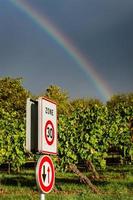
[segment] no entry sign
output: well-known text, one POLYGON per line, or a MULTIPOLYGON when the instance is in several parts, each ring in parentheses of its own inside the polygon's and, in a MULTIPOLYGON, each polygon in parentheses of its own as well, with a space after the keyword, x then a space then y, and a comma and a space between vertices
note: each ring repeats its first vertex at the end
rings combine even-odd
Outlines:
POLYGON ((53 154, 57 154, 57 108, 56 103, 55 103, 48 99, 44 98, 39 98, 38 103, 38 148, 39 152, 44 153, 53 154))
POLYGON ((55 179, 55 171, 53 163, 50 157, 48 156, 41 156, 38 161, 36 168, 36 181, 38 186, 42 193, 49 193, 52 189, 54 185, 55 179))

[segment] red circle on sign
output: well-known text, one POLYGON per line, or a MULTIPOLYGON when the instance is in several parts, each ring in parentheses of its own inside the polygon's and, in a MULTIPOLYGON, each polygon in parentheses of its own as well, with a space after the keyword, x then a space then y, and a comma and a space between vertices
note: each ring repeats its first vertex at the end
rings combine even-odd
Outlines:
POLYGON ((45 130, 45 138, 48 145, 52 145, 54 141, 54 128, 53 124, 49 119, 46 123, 45 128, 44 132, 45 130), (52 127, 52 133, 51 137, 52 135, 52 140, 51 141, 47 138, 50 136, 47 136, 47 129, 49 125, 52 127))
POLYGON ((48 193, 52 190, 54 183, 55 178, 54 167, 53 163, 50 157, 48 156, 42 156, 39 161, 37 165, 36 173, 37 181, 38 184, 40 189, 41 189, 42 192, 47 193, 48 193), (42 173, 42 168, 45 162, 48 162, 50 166, 50 169, 52 174, 51 178, 52 177, 49 185, 47 186, 44 185, 42 173))

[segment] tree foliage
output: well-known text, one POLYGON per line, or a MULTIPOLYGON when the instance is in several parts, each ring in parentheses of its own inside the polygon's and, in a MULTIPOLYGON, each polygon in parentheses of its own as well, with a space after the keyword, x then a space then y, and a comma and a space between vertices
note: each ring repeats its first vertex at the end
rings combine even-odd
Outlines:
POLYGON ((0 81, 0 107, 4 109, 6 112, 10 113, 15 111, 17 112, 17 116, 21 119, 25 116, 26 100, 30 95, 29 91, 26 90, 22 85, 22 78, 13 78, 7 77, 5 78, 1 78, 0 81))
MULTIPOLYGON (((133 94, 122 94, 113 96, 110 101, 109 100, 105 106, 98 99, 89 99, 85 98, 81 99, 70 100, 67 92, 55 85, 50 85, 43 95, 53 100, 57 103, 58 113, 58 136, 59 140, 58 145, 58 151, 59 167, 62 169, 67 169, 71 165, 77 165, 79 162, 90 161, 96 166, 104 168, 106 167, 106 159, 108 155, 108 150, 113 147, 118 148, 124 160, 128 156, 133 155, 133 148, 131 130, 131 120, 133 117, 133 94)), ((0 164, 7 162, 12 163, 13 168, 17 168, 25 162, 24 144, 25 142, 25 111, 26 99, 31 95, 22 85, 22 79, 18 78, 13 79, 13 78, 6 77, 0 79, 0 164)))
POLYGON ((129 127, 129 121, 132 116, 133 112, 133 94, 128 94, 126 95, 119 95, 115 96, 105 105, 98 101, 92 100, 85 100, 79 99, 72 102, 73 108, 73 112, 69 115, 61 115, 59 119, 59 154, 60 159, 62 168, 71 164, 78 164, 79 160, 88 160, 93 162, 97 166, 106 167, 106 159, 108 155, 108 150, 112 147, 116 147, 119 151, 124 160, 128 156, 133 155, 133 150, 132 152, 133 147, 131 139, 131 133, 129 127))
POLYGON ((0 164, 5 163, 11 163, 13 169, 19 168, 24 162, 25 160, 24 152, 25 134, 25 114, 26 100, 29 95, 29 92, 25 89, 23 88, 22 84, 21 79, 17 78, 13 79, 8 77, 6 78, 1 78, 0 81, 0 164))
POLYGON ((130 94, 122 94, 113 96, 109 102, 107 102, 108 116, 108 135, 109 139, 110 147, 114 147, 121 151, 121 156, 124 158, 133 154, 133 147, 131 139, 131 133, 129 127, 130 119, 133 115, 133 95, 132 93, 130 94))
POLYGON ((61 114, 68 114, 70 111, 70 106, 68 93, 60 88, 59 86, 54 85, 50 85, 46 90, 45 94, 43 95, 53 100, 57 103, 58 114, 60 115, 61 114))
POLYGON ((17 118, 17 114, 15 111, 10 113, 9 114, 6 110, 5 112, 4 109, 0 108, 0 149, 0 164, 5 163, 11 163, 13 171, 14 170, 19 169, 19 168, 25 161, 24 149, 25 139, 25 125, 23 121, 17 118))
POLYGON ((106 107, 102 105, 98 105, 94 103, 95 104, 90 104, 92 105, 87 108, 79 108, 74 112, 73 112, 71 116, 63 116, 65 115, 60 116, 59 121, 59 156, 61 159, 61 165, 65 167, 65 164, 69 165, 71 163, 77 164, 80 160, 90 160, 98 164, 102 167, 106 167, 105 166, 106 151, 108 144, 106 136, 106 129, 107 111, 106 107))
POLYGON ((98 106, 102 105, 102 102, 99 101, 101 100, 89 98, 77 98, 73 100, 71 100, 71 104, 73 108, 73 110, 80 109, 78 108, 83 109, 85 109, 89 107, 90 107, 95 104, 96 105, 100 105, 98 106))

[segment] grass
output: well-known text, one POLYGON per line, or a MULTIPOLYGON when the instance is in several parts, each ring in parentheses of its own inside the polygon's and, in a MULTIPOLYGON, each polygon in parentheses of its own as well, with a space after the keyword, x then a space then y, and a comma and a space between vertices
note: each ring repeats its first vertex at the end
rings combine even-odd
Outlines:
MULTIPOLYGON (((100 171, 101 179, 98 181, 92 182, 103 192, 100 194, 95 194, 91 192, 89 188, 85 185, 80 183, 79 178, 71 173, 56 173, 56 183, 54 188, 50 194, 46 194, 46 200, 133 200, 133 165, 128 166, 120 167, 109 167, 104 171, 100 171)), ((19 175, 15 174, 7 175, 6 173, 2 172, 0 176, 0 200, 39 200, 39 193, 36 184, 35 178, 35 174, 33 170, 23 170, 19 175)))

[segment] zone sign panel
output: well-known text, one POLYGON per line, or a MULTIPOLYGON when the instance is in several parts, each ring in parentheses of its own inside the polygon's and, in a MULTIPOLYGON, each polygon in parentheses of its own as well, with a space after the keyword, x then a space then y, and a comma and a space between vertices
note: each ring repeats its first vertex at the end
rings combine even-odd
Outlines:
POLYGON ((53 154, 57 154, 57 108, 56 103, 48 99, 42 97, 38 99, 38 150, 40 153, 53 154))
POLYGON ((38 186, 42 193, 49 193, 52 189, 54 185, 55 181, 55 171, 53 163, 50 157, 45 155, 46 156, 41 156, 38 161, 37 163, 36 170, 36 181, 38 186))

